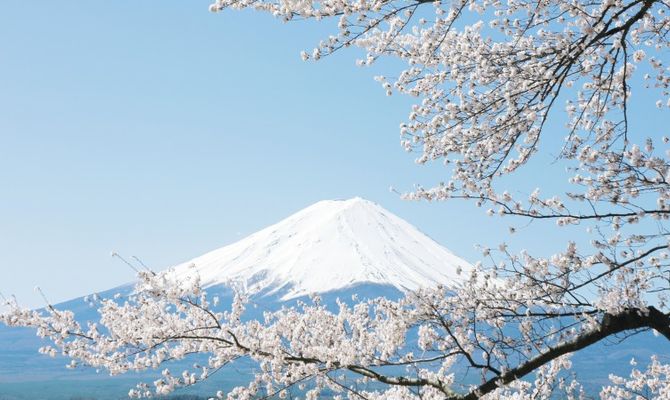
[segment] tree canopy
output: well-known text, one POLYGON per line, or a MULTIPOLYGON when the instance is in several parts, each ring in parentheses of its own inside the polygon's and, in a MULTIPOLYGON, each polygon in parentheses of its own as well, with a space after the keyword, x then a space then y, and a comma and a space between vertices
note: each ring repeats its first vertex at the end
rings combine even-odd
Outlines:
MULTIPOLYGON (((578 380, 567 377, 571 354, 610 337, 651 330, 670 340, 668 226, 670 195, 667 136, 637 130, 630 107, 632 101, 653 97, 650 107, 670 107, 668 62, 669 3, 659 0, 479 0, 475 1, 289 0, 217 0, 210 11, 251 8, 286 20, 338 20, 334 33, 302 58, 317 60, 348 46, 358 46, 367 54, 357 63, 369 66, 384 56, 402 61, 403 68, 396 77, 377 76, 387 94, 405 94, 417 99, 400 131, 404 148, 418 154, 419 164, 439 160, 447 164, 445 182, 405 194, 406 198, 431 200, 468 199, 485 208, 489 214, 541 221, 554 229, 580 224, 590 233, 590 240, 564 242, 562 251, 548 257, 513 253, 503 244, 492 250, 484 247, 481 260, 462 286, 411 293, 399 301, 378 298, 328 309, 318 301, 267 313, 262 321, 244 319, 245 297, 239 293, 229 311, 220 312, 196 280, 175 283, 166 273, 140 272, 137 292, 127 301, 99 300, 100 323, 79 324, 71 312, 49 308, 45 313, 22 309, 14 303, 1 320, 11 326, 32 326, 55 343, 42 352, 65 354, 77 363, 108 369, 113 374, 159 367, 165 362, 195 353, 208 354, 208 364, 176 376, 167 370, 151 385, 140 385, 131 395, 163 394, 206 378, 213 372, 244 357, 258 361, 259 369, 249 384, 218 396, 234 400, 300 394, 311 400, 328 391, 343 399, 517 399, 548 398, 556 391, 569 398, 584 396, 578 380), (564 135, 557 161, 565 165, 571 190, 545 197, 539 188, 524 197, 500 179, 524 167, 546 142, 545 135, 564 135), (464 365, 479 372, 482 380, 465 391, 454 391, 455 371, 464 365), (557 120, 564 128, 547 127, 548 120, 557 120)), ((612 380, 599 392, 602 399, 670 398, 670 363, 656 356, 646 368, 612 380)))

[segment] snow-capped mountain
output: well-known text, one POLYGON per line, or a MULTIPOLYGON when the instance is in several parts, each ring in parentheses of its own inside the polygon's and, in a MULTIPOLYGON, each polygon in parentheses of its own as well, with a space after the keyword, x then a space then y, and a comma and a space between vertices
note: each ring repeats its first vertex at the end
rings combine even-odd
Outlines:
MULTIPOLYGON (((321 201, 239 241, 173 267, 171 274, 177 279, 198 275, 210 295, 219 297, 223 308, 232 300, 230 286, 243 287, 251 296, 254 306, 247 310, 246 318, 262 318, 262 312, 293 304, 295 299, 314 293, 322 294, 322 304, 335 306, 336 299, 350 299, 354 293, 361 298, 384 297, 397 298, 405 291, 441 284, 447 286, 456 284, 462 279, 456 271, 461 268, 465 277, 470 265, 405 221, 375 203, 359 198, 321 201)), ((0 324, 0 399, 42 398, 52 400, 64 400, 84 395, 106 400, 122 398, 141 376, 109 378, 86 369, 67 370, 63 367, 67 362, 64 357, 47 358, 37 353, 37 349, 45 344, 29 329, 7 328, 0 324), (31 372, 29 377, 24 373, 28 368, 31 372), (44 397, 45 387, 49 395, 44 397)), ((59 309, 72 310, 81 322, 98 319, 97 310, 82 297, 55 306, 59 309)), ((110 298, 119 293, 124 298, 133 292, 134 284, 130 283, 98 294, 103 298, 110 298)), ((218 390, 223 381, 217 380, 218 390)), ((240 384, 236 381, 225 385, 240 384)))
POLYGON ((280 295, 282 301, 314 293, 325 293, 362 284, 388 285, 402 291, 434 286, 439 284, 450 286, 460 281, 459 269, 467 272, 472 266, 418 230, 412 225, 373 202, 359 198, 346 200, 329 200, 316 203, 279 222, 236 242, 176 266, 173 273, 179 279, 197 273, 205 287, 230 284, 242 285, 248 292, 280 295))

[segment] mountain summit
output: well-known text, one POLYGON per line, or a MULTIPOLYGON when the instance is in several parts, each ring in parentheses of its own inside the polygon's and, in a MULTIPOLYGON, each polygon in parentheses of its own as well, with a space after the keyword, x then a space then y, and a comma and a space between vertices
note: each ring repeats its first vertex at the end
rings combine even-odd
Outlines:
POLYGON ((365 283, 389 285, 404 291, 443 284, 449 286, 460 280, 457 269, 470 270, 470 265, 408 223, 375 203, 358 197, 347 200, 328 200, 318 202, 277 223, 232 244, 213 251, 175 267, 173 272, 178 278, 198 272, 204 287, 235 283, 240 284, 252 293, 280 294, 284 300, 315 293, 323 293, 365 283))

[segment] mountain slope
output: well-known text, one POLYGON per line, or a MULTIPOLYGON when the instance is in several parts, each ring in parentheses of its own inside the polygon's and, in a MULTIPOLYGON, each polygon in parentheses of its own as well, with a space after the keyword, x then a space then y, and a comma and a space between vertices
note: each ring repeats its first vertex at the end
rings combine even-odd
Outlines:
POLYGON ((460 280, 457 269, 470 270, 470 265, 408 223, 375 203, 359 198, 321 201, 300 211, 277 223, 232 244, 211 252, 175 267, 174 273, 180 280, 196 271, 205 287, 236 282, 252 293, 282 294, 281 299, 285 300, 315 293, 323 293, 363 283, 389 285, 403 291, 438 285, 452 285, 460 280))

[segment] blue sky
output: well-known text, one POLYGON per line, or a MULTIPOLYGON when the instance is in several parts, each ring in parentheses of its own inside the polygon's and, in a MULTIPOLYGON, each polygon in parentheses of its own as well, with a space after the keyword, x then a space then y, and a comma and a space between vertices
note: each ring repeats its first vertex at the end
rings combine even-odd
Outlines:
MULTIPOLYGON (((469 203, 404 203, 388 187, 409 190, 416 183, 429 185, 447 177, 442 166, 417 166, 399 144, 398 125, 408 113, 408 98, 386 96, 372 77, 381 71, 354 67, 355 50, 347 50, 316 63, 300 61, 299 51, 310 48, 330 32, 328 24, 283 23, 265 15, 249 12, 208 13, 208 1, 120 2, 9 2, 0 14, 0 197, 0 293, 16 295, 27 306, 43 305, 33 288, 39 284, 53 303, 131 281, 134 273, 109 255, 111 251, 138 256, 154 268, 164 268, 226 244, 277 221, 318 200, 359 196, 377 201, 468 260, 477 260, 474 243, 498 244, 506 234, 508 221, 488 217, 469 203)), ((547 237, 521 232, 523 246, 548 250, 547 237)))

